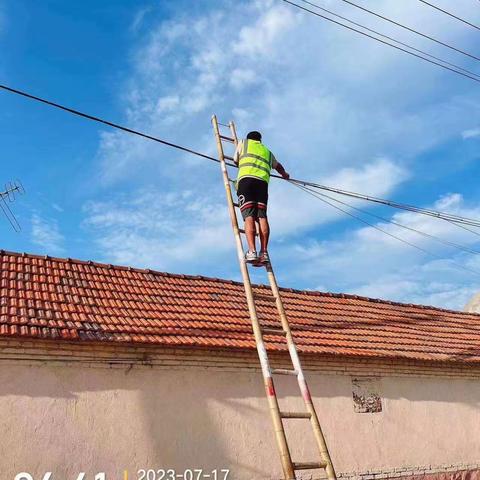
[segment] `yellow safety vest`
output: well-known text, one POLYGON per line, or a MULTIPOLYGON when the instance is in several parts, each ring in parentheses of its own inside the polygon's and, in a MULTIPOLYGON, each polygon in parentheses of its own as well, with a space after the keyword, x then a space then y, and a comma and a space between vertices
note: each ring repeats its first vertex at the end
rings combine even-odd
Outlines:
POLYGON ((272 166, 272 154, 261 142, 253 140, 245 139, 243 142, 243 148, 239 160, 239 169, 237 178, 237 182, 244 177, 252 177, 260 179, 268 183, 270 178, 270 173, 272 166))

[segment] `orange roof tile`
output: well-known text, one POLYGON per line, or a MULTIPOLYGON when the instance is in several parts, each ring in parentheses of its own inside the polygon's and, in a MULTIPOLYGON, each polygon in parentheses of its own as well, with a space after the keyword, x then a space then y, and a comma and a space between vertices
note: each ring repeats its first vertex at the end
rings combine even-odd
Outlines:
MULTIPOLYGON (((54 258, 0 251, 0 336, 82 341, 140 343, 159 345, 243 349, 255 349, 242 283, 198 276, 178 275, 69 259, 54 258)), ((416 305, 396 303, 351 295, 281 289, 281 293, 299 350, 304 353, 385 358, 417 359, 431 361, 480 362, 480 315, 416 305)), ((275 305, 265 300, 258 300, 258 313, 263 325, 274 327, 278 325, 275 305)), ((265 339, 269 350, 286 350, 279 336, 267 335, 265 339)), ((256 293, 269 294, 268 286, 254 286, 256 293)))

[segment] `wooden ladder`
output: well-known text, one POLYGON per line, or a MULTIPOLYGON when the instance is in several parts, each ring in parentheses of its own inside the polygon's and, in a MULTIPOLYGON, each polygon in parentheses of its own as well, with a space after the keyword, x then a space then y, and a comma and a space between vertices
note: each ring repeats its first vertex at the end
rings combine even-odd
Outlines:
POLYGON ((276 304, 280 322, 278 329, 266 328, 261 326, 257 314, 255 300, 265 300, 266 295, 258 295, 253 292, 247 264, 244 257, 244 250, 241 235, 245 233, 243 229, 239 228, 236 211, 239 206, 233 199, 230 184, 234 182, 228 175, 226 160, 232 161, 234 157, 225 155, 223 143, 228 141, 235 147, 238 142, 236 130, 234 123, 225 124, 219 123, 214 114, 212 121, 227 199, 230 216, 236 244, 239 263, 244 285, 247 302, 263 376, 265 388, 277 443, 281 458, 282 467, 285 480, 296 480, 295 472, 302 470, 325 469, 328 480, 336 480, 336 475, 308 387, 286 315, 272 266, 268 263, 264 265, 272 293, 268 298, 276 304), (320 461, 302 462, 296 462, 292 461, 283 422, 290 419, 309 420, 320 455, 320 461), (296 376, 302 397, 306 408, 306 412, 288 412, 280 410, 272 375, 291 375, 296 376), (292 363, 293 369, 271 369, 270 364, 262 335, 282 335, 285 340, 292 363), (225 135, 220 132, 220 126, 229 128, 229 134, 225 135))

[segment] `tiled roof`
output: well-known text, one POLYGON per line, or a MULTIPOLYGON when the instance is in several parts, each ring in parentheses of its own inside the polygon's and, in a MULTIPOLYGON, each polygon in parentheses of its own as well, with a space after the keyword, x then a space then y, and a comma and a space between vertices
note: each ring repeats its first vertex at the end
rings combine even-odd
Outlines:
MULTIPOLYGON (((0 336, 32 338, 55 340, 138 343, 171 346, 207 347, 211 349, 255 349, 242 283, 196 276, 177 275, 75 260, 36 256, 1 251, 0 256, 0 336)), ((464 362, 480 362, 480 315, 451 311, 438 308, 376 300, 359 296, 281 289, 281 293, 299 350, 304 353, 464 362)), ((278 326, 275 306, 267 300, 257 302, 259 317, 264 324, 273 327, 278 326)), ((267 348, 282 351, 285 347, 280 337, 266 336, 267 348)), ((270 292, 266 286, 255 286, 255 292, 266 294, 270 292)))

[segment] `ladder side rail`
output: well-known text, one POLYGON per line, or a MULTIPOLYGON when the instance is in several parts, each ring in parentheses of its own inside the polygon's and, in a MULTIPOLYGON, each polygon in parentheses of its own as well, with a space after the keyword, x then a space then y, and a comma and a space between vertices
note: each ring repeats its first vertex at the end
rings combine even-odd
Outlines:
POLYGON ((297 378, 299 386, 307 411, 311 415, 310 420, 321 458, 326 464, 326 471, 328 480, 336 480, 336 475, 323 432, 321 428, 311 396, 303 371, 298 353, 291 331, 290 326, 284 308, 283 303, 272 267, 270 264, 267 268, 267 273, 273 296, 275 297, 277 309, 281 320, 282 326, 286 334, 287 343, 289 352, 294 368, 298 373, 297 378))
MULTIPOLYGON (((233 202, 232 194, 225 161, 222 142, 219 131, 218 122, 215 114, 212 118, 212 122, 215 134, 228 205, 230 215, 235 237, 240 268, 245 289, 246 297, 255 339, 263 377, 272 420, 274 427, 276 440, 280 453, 283 472, 286 480, 295 480, 295 473, 284 429, 269 363, 267 353, 258 319, 249 273, 244 258, 243 246, 240 236, 237 218, 233 202)), ((236 136, 232 137, 237 140, 236 136)))
POLYGON ((238 143, 238 138, 236 130, 236 126, 235 126, 234 122, 230 121, 229 123, 229 127, 231 132, 232 138, 234 138, 235 142, 235 147, 238 143))

